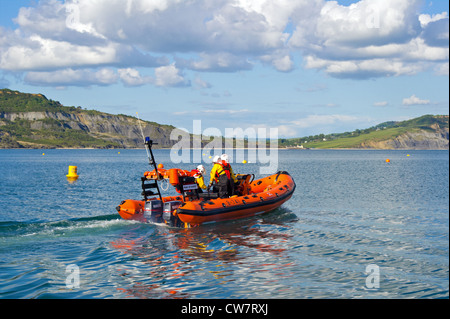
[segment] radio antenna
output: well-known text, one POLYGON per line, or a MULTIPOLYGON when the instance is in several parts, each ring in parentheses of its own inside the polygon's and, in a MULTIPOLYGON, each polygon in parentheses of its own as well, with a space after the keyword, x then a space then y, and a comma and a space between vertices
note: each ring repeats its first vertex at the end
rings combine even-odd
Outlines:
MULTIPOLYGON (((144 143, 145 145, 146 140, 144 135, 142 126, 141 121, 139 117, 138 112, 136 112, 136 114, 138 121, 141 133, 144 143)), ((150 162, 151 157, 149 151, 147 147, 145 147, 149 161, 150 162)))

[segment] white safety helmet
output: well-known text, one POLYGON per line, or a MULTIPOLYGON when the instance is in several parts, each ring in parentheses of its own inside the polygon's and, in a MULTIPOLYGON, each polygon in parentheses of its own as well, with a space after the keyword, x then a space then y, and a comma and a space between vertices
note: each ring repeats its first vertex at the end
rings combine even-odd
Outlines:
POLYGON ((217 163, 219 161, 220 157, 221 156, 217 155, 213 158, 213 163, 217 163))
POLYGON ((226 161, 224 162, 229 163, 229 158, 227 154, 222 154, 221 156, 221 160, 226 161))
POLYGON ((199 165, 198 164, 197 169, 201 174, 204 174, 205 173, 205 169, 203 165, 199 165))

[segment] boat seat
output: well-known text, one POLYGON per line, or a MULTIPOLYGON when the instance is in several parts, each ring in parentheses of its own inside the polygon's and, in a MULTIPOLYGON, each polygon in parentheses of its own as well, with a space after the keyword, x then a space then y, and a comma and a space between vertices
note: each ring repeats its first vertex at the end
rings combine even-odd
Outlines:
POLYGON ((190 176, 180 176, 179 179, 179 184, 177 185, 177 189, 182 193, 183 197, 183 201, 190 200, 195 199, 193 198, 199 199, 199 192, 197 183, 195 182, 195 178, 190 176))
POLYGON ((236 177, 238 181, 238 182, 235 187, 235 191, 240 195, 248 195, 250 191, 250 185, 253 180, 254 180, 255 176, 254 174, 237 174, 236 177))

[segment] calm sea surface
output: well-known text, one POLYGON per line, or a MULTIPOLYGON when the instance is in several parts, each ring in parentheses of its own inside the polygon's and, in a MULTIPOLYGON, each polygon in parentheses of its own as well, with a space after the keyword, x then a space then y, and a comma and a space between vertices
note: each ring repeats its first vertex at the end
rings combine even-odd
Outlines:
MULTIPOLYGON (((255 217, 235 221, 212 224, 186 230, 122 220, 114 208, 124 199, 140 199, 140 177, 149 167, 145 150, 89 150, 0 150, 0 298, 449 298, 449 151, 303 150, 280 150, 278 169, 287 171, 294 177, 297 187, 293 197, 281 207, 272 212, 255 217), (65 178, 70 164, 78 166, 79 180, 70 184, 65 178)), ((259 174, 259 165, 251 164, 233 164, 235 172, 259 174)), ((155 150, 156 160, 172 168, 169 150, 155 150)), ((180 168, 193 169, 195 164, 179 164, 180 168)), ((205 164, 209 173, 211 165, 205 164)))

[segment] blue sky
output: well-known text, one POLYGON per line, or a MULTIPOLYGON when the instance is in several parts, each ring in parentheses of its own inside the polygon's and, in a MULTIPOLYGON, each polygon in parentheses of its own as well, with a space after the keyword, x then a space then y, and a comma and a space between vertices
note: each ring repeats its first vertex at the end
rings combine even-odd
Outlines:
POLYGON ((449 114, 449 26, 448 1, 374 0, 349 1, 299 0, 220 0, 216 1, 138 0, 109 1, 63 0, 0 0, 0 86, 25 92, 41 93, 68 106, 80 106, 115 114, 139 115, 142 119, 192 130, 193 120, 202 120, 202 128, 215 127, 224 133, 226 128, 278 128, 279 137, 297 137, 323 133, 343 132, 366 128, 389 120, 403 120, 427 114, 449 114))

